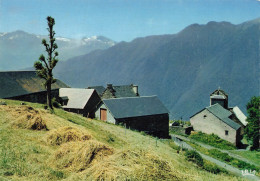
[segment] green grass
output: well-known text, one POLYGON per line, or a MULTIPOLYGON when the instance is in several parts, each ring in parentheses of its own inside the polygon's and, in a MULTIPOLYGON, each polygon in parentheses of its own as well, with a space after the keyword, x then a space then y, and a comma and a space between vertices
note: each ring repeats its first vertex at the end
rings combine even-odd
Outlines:
POLYGON ((218 137, 217 135, 213 134, 207 134, 200 132, 196 133, 194 133, 189 136, 189 138, 196 140, 201 142, 215 147, 220 149, 229 150, 234 150, 237 148, 234 145, 229 142, 218 137))
POLYGON ((231 152, 244 158, 252 162, 256 165, 260 167, 260 152, 258 151, 244 151, 235 150, 231 151, 231 152))
POLYGON ((224 153, 216 149, 207 149, 195 143, 189 142, 190 145, 200 152, 207 155, 224 162, 237 168, 242 169, 254 170, 259 173, 260 169, 259 166, 250 164, 238 159, 233 157, 226 153, 224 153))
POLYGON ((25 103, 40 111, 42 117, 46 122, 47 127, 49 131, 43 130, 39 131, 27 129, 15 128, 12 127, 12 122, 17 119, 16 113, 16 109, 21 106, 19 101, 13 101, 5 100, 8 107, 0 106, 0 180, 35 180, 36 177, 38 181, 53 180, 130 180, 199 180, 239 180, 234 176, 226 174, 215 175, 193 165, 189 164, 182 153, 176 152, 179 148, 170 140, 158 140, 153 137, 118 126, 112 124, 108 124, 98 120, 93 120, 84 118, 76 114, 66 112, 60 109, 55 109, 53 113, 43 109, 44 106, 39 104, 25 103), (72 144, 63 143, 61 146, 49 144, 46 140, 47 135, 52 131, 65 126, 74 127, 87 134, 91 135, 92 143, 103 145, 112 150, 112 155, 106 157, 102 157, 102 161, 97 161, 103 156, 97 153, 92 156, 93 162, 77 171, 71 164, 78 164, 85 163, 80 161, 88 153, 83 150, 77 150, 77 148, 85 148, 80 145, 86 142, 76 142, 72 144), (81 157, 75 157, 70 152, 72 148, 77 153, 82 153, 81 157), (77 147, 69 147, 71 145, 76 145, 77 147))

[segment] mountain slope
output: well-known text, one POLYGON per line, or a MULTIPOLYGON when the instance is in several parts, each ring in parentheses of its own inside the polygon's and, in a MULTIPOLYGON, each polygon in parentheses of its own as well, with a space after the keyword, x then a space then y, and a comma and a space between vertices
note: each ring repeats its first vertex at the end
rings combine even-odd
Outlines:
MULTIPOLYGON (((4 33, 0 33, 0 70, 14 70, 21 69, 33 66, 33 63, 39 58, 40 54, 44 54, 45 52, 44 46, 40 43, 44 37, 47 41, 49 37, 31 34, 21 31, 14 31, 16 32, 4 33)), ((105 49, 115 45, 115 42, 105 37, 99 36, 94 36, 89 38, 82 38, 81 40, 65 38, 61 37, 56 37, 56 42, 58 46, 58 51, 60 55, 58 58, 61 60, 66 60, 72 57, 85 54, 98 49, 105 49)))
MULTIPOLYGON (((9 71, 5 72, 0 72, 0 88, 1 86, 0 93, 0 98, 4 98, 9 97, 21 95, 29 93, 37 92, 46 90, 43 85, 44 81, 37 76, 35 71, 9 71)), ((68 87, 67 85, 59 80, 57 80, 57 82, 52 85, 52 89, 60 88, 64 88, 68 87)))
POLYGON ((182 118, 187 119, 193 114, 209 104, 209 94, 219 87, 224 90, 229 94, 230 106, 238 105, 245 113, 245 106, 251 96, 259 94, 259 61, 259 49, 260 25, 259 20, 256 20, 238 25, 234 25, 227 22, 210 22, 205 25, 194 24, 189 26, 179 33, 174 35, 151 36, 143 38, 139 38, 129 43, 122 42, 106 50, 100 51, 96 51, 86 55, 73 58, 59 65, 56 72, 59 78, 67 82, 74 87, 85 87, 89 86, 109 83, 118 84, 134 83, 140 85, 140 95, 149 95, 156 94, 170 110, 172 118, 178 119, 182 118))

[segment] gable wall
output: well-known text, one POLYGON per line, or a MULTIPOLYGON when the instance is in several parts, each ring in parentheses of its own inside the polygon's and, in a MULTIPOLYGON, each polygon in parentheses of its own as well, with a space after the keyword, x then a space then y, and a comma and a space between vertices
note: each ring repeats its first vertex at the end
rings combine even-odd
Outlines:
POLYGON ((85 114, 85 116, 90 118, 94 118, 95 116, 95 112, 94 112, 98 105, 101 101, 101 99, 96 91, 94 91, 87 103, 84 108, 86 116, 85 114))
POLYGON ((111 113, 105 105, 104 103, 101 103, 98 107, 96 111, 95 112, 95 118, 98 118, 96 119, 101 120, 100 115, 100 109, 102 109, 102 108, 107 110, 107 122, 111 123, 116 124, 116 121, 111 113))
POLYGON ((213 133, 217 135, 221 138, 230 142, 236 145, 238 140, 237 139, 237 131, 229 126, 225 123, 219 119, 206 109, 191 118, 190 121, 192 126, 195 131, 200 131, 209 134, 213 133), (229 131, 228 132, 228 135, 225 135, 225 130, 229 131), (204 119, 204 115, 206 116, 204 119))

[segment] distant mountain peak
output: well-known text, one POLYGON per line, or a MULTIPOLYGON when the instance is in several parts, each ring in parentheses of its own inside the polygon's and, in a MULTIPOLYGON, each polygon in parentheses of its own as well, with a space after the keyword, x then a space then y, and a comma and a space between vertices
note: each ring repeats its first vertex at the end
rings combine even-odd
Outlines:
POLYGON ((211 21, 207 23, 206 26, 216 26, 223 25, 221 26, 225 25, 227 26, 234 25, 229 22, 223 21, 219 22, 213 21, 211 21))
MULTIPOLYGON (((30 33, 20 30, 15 31, 11 32, 0 33, 0 43, 1 47, 0 60, 0 70, 10 70, 23 69, 32 66, 33 62, 38 59, 39 55, 44 52, 44 47, 41 43, 42 38, 48 40, 48 35, 42 35, 30 33)), ((57 45, 58 43, 59 60, 67 60, 70 58, 89 53, 96 50, 105 49, 115 45, 116 44, 114 41, 102 36, 94 36, 89 38, 83 39, 78 39, 68 38, 60 36, 55 36, 57 45)))

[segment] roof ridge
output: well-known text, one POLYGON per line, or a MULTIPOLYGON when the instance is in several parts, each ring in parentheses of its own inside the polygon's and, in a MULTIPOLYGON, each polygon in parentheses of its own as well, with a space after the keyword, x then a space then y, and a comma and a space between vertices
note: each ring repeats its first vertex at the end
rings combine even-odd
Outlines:
POLYGON ((232 112, 222 107, 220 104, 217 103, 213 105, 205 108, 207 109, 207 110, 219 119, 231 127, 235 129, 239 129, 237 128, 242 127, 240 125, 228 117, 233 114, 232 112), (217 114, 213 112, 215 111, 211 111, 213 110, 208 108, 215 107, 217 106, 218 107, 220 106, 223 110, 227 111, 230 115, 226 117, 221 117, 217 114), (231 124, 226 121, 230 121, 233 123, 231 124), (234 124, 233 126, 231 125, 234 124), (234 126, 235 124, 235 128, 234 126))
POLYGON ((140 98, 153 97, 157 97, 157 95, 154 95, 150 96, 143 96, 129 97, 122 97, 116 98, 102 99, 105 100, 113 100, 126 99, 136 99, 140 98))

